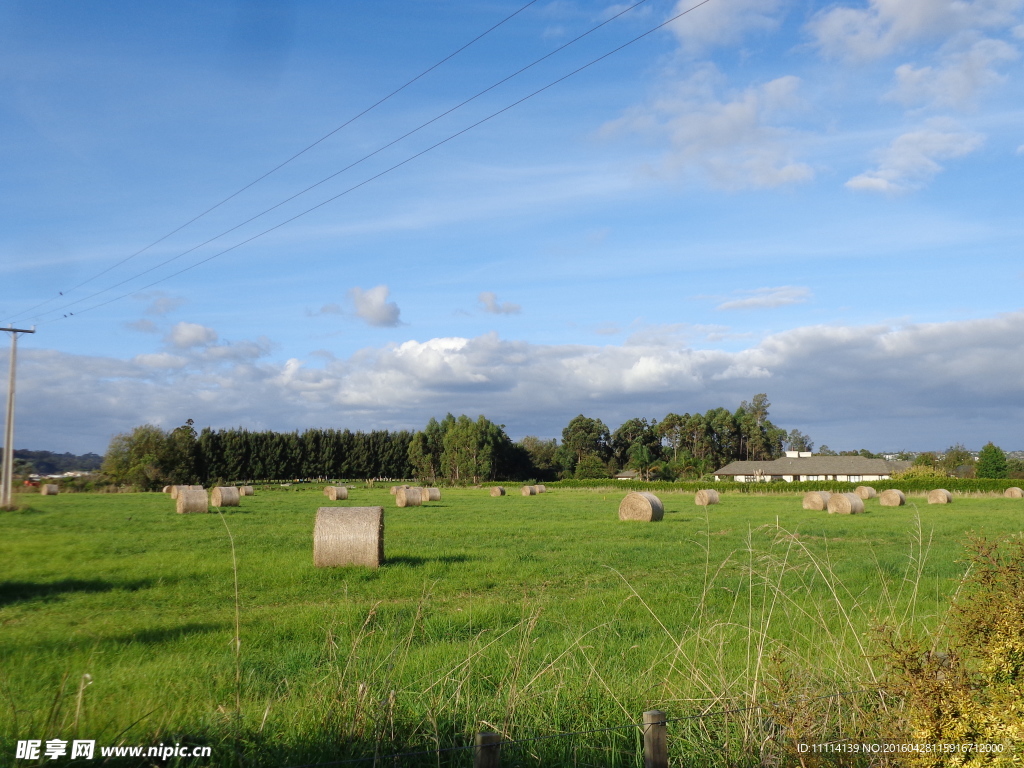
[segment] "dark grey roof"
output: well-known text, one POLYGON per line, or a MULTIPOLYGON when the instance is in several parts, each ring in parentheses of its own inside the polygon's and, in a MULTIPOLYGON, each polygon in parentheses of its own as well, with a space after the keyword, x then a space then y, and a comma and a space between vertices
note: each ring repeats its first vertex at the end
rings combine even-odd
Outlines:
POLYGON ((911 462, 901 461, 887 461, 883 459, 871 459, 860 456, 814 456, 807 458, 782 458, 771 461, 735 461, 715 471, 715 475, 754 475, 759 469, 766 475, 890 475, 911 466, 911 462))

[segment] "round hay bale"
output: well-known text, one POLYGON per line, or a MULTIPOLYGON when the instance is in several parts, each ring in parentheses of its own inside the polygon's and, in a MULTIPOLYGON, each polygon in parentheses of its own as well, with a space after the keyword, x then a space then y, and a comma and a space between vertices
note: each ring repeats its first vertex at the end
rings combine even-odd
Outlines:
POLYGON ((868 486, 859 486, 853 491, 857 496, 863 500, 876 498, 878 494, 875 488, 868 486))
POLYGON ((655 494, 647 492, 630 492, 619 505, 619 520, 632 520, 648 522, 659 521, 663 519, 664 509, 662 502, 655 494))
POLYGON ((208 501, 206 492, 202 490, 194 490, 190 488, 179 488, 176 500, 176 510, 178 514, 204 513, 208 512, 208 501))
POLYGON ((325 494, 330 501, 339 501, 348 499, 348 491, 347 487, 339 486, 329 486, 325 488, 325 494))
POLYGON ((238 487, 216 487, 212 489, 210 496, 210 506, 215 507, 239 507, 240 495, 238 487))
POLYGON ((163 487, 162 492, 166 494, 171 492, 172 488, 172 486, 168 485, 163 487))
POLYGON ((435 487, 431 487, 427 488, 421 488, 421 495, 424 501, 440 501, 441 497, 440 489, 435 487))
POLYGON ((491 488, 489 493, 491 497, 496 497, 505 496, 506 492, 504 487, 497 486, 491 488))
POLYGON ((1005 490, 1003 495, 1007 498, 1024 498, 1024 490, 1018 487, 1010 487, 1005 490))
POLYGON ((546 489, 545 485, 538 485, 534 486, 537 488, 537 493, 545 493, 546 489))
POLYGON ((892 507, 903 506, 906 502, 905 494, 901 491, 896 489, 887 489, 880 494, 879 499, 880 506, 892 507))
POLYGON ((827 509, 830 514, 858 514, 864 512, 864 506, 863 499, 855 493, 846 493, 842 494, 836 493, 830 495, 827 505, 827 509))
POLYGON ((391 486, 390 491, 391 495, 396 495, 399 489, 411 487, 407 485, 394 485, 396 486, 391 486))
POLYGON ((355 565, 376 568, 384 563, 384 509, 379 507, 322 507, 318 509, 314 529, 313 558, 315 567, 329 567, 355 565))
POLYGON ((521 493, 524 496, 531 496, 536 495, 536 486, 522 486, 521 493))
POLYGON ((809 492, 804 495, 802 508, 806 510, 821 511, 826 510, 831 493, 826 491, 819 491, 817 492, 809 492))
POLYGON ((186 487, 192 490, 205 490, 204 486, 202 485, 190 485, 186 487))
POLYGON ((928 493, 927 500, 929 504, 948 504, 953 502, 952 494, 947 489, 934 489, 928 493))
POLYGON ((171 485, 169 493, 171 499, 177 499, 180 490, 184 486, 171 485))
POLYGON ((713 489, 705 489, 697 492, 695 496, 695 504, 701 506, 706 506, 718 504, 720 499, 717 491, 713 489))
POLYGON ((59 486, 56 484, 44 484, 40 486, 40 491, 39 491, 41 495, 58 495, 59 491, 59 486))
POLYGON ((254 496, 254 490, 253 486, 240 486, 239 491, 241 496, 254 496))
POLYGON ((412 506, 421 506, 422 502, 421 488, 406 487, 408 488, 400 488, 396 493, 396 505, 401 508, 412 506))

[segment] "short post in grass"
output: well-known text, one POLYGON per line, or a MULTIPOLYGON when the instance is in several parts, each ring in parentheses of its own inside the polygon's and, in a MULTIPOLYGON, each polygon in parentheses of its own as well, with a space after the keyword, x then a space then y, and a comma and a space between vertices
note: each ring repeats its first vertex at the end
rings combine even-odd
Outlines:
POLYGON ((643 713, 644 768, 668 768, 667 734, 666 713, 658 710, 651 710, 643 713))
POLYGON ((501 734, 490 732, 482 732, 476 734, 474 754, 474 768, 500 768, 500 750, 501 734))

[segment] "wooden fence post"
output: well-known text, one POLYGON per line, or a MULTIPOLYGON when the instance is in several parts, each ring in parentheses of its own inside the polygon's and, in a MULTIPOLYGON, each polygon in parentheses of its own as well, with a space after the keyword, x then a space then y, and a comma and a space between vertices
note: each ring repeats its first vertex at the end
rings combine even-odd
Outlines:
POLYGON ((666 713, 658 710, 651 710, 643 713, 644 768, 668 768, 667 734, 666 713))
POLYGON ((500 750, 501 734, 490 732, 481 732, 476 734, 474 754, 474 768, 500 768, 500 750))

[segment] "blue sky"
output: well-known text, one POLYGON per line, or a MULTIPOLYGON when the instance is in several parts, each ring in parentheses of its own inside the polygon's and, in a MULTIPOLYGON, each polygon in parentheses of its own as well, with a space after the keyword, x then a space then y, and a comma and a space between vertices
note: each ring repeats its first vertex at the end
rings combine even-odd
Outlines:
POLYGON ((289 202, 282 202, 433 119, 629 6, 540 0, 392 98, 210 213, 118 265, 330 132, 523 6, 525 2, 263 2, 156 5, 11 2, 0 5, 0 217, 0 323, 39 326, 20 342, 17 448, 102 452, 111 436, 143 422, 262 428, 416 428, 447 411, 486 414, 514 435, 558 436, 567 419, 581 412, 615 426, 626 418, 734 406, 766 391, 774 421, 836 448, 939 450, 955 442, 1019 449, 1024 404, 1024 222, 1024 0, 858 0, 842 3, 783 0, 710 0, 660 30, 402 166, 388 170, 646 32, 694 4, 648 0, 543 62, 289 202), (337 199, 247 243, 239 244, 337 195, 337 199))

